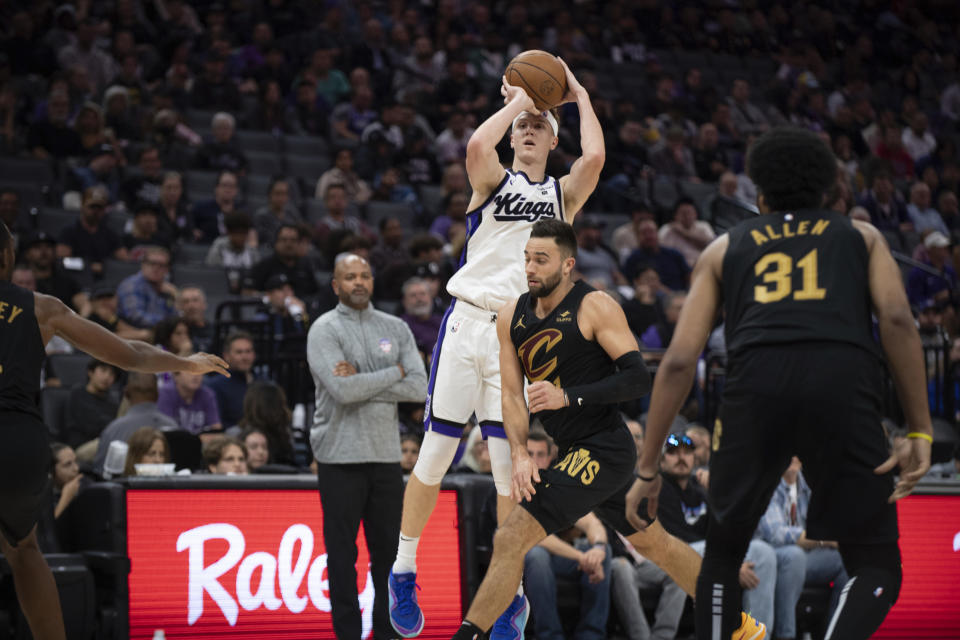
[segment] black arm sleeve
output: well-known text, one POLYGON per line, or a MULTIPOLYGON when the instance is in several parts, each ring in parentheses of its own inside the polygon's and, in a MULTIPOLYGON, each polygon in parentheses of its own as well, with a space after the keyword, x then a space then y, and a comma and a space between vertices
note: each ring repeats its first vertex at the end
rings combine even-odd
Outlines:
POLYGON ((637 399, 648 394, 651 389, 651 378, 639 351, 631 351, 618 358, 614 363, 618 369, 615 373, 601 380, 589 384, 573 386, 565 389, 570 405, 595 404, 612 404, 637 399))

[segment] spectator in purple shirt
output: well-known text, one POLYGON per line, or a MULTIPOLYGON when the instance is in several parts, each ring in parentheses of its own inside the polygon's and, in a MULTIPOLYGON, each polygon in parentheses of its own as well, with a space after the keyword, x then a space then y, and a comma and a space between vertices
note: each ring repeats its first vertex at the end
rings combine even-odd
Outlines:
POLYGON ((422 357, 427 360, 431 357, 442 321, 442 316, 434 312, 434 307, 429 284, 422 278, 415 277, 407 280, 402 287, 402 301, 404 312, 400 317, 409 326, 422 357))
POLYGON ((218 411, 214 392, 202 385, 203 375, 182 372, 174 373, 174 384, 160 389, 157 405, 159 411, 175 420, 180 428, 195 434, 207 435, 223 431, 218 411))

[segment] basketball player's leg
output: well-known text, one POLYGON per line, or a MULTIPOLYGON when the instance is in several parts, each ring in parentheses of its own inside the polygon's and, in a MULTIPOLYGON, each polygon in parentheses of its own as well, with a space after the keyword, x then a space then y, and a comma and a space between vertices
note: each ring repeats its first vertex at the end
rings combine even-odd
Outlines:
MULTIPOLYGON (((487 443, 495 485, 496 495, 497 522, 499 527, 505 524, 517 505, 510 495, 512 479, 512 460, 510 446, 502 423, 501 383, 499 367, 499 346, 494 323, 486 325, 483 339, 478 343, 483 354, 477 413, 482 434, 487 443)), ((530 608, 529 601, 525 596, 522 581, 518 579, 512 600, 508 601, 490 635, 491 640, 508 640, 522 636, 530 608)), ((523 561, 521 556, 521 574, 523 561)))
POLYGON ((485 348, 486 356, 483 362, 482 377, 479 396, 478 415, 483 435, 487 441, 491 464, 491 471, 494 478, 497 495, 497 511, 498 523, 504 523, 516 504, 510 497, 510 489, 512 477, 512 461, 510 448, 503 426, 502 417, 501 384, 499 365, 499 345, 494 328, 493 324, 485 337, 485 348))
POLYGON ((57 588, 53 575, 39 548, 36 537, 35 525, 27 537, 21 540, 14 547, 4 536, 0 536, 0 549, 10 565, 13 575, 18 601, 36 640, 60 640, 65 638, 65 631, 57 588))
POLYGON ((711 604, 695 608, 697 638, 728 638, 742 623, 743 592, 739 579, 739 573, 755 530, 795 449, 796 403, 810 401, 778 390, 778 384, 795 363, 779 351, 757 349, 737 363, 742 375, 727 385, 720 414, 718 447, 711 458, 709 493, 711 507, 704 554, 696 590, 696 602, 711 604))
MULTIPOLYGON (((625 517, 625 495, 633 483, 632 477, 625 485, 601 505, 594 510, 603 521, 626 537, 639 553, 669 575, 672 580, 688 595, 694 596, 702 560, 699 554, 689 545, 667 532, 658 520, 654 520, 643 530, 635 530, 625 517)), ((642 503, 642 508, 646 509, 646 503, 642 503)))
POLYGON ((690 597, 695 595, 697 578, 701 565, 701 557, 692 547, 667 532, 657 519, 643 531, 637 531, 626 537, 638 552, 666 572, 690 597))
POLYGON ((477 632, 486 633, 494 623, 511 602, 520 583, 522 575, 525 555, 535 545, 548 535, 543 527, 528 510, 520 508, 513 510, 507 518, 498 528, 494 538, 494 547, 489 568, 469 608, 460 631, 454 637, 472 638, 477 632))
POLYGON ((803 474, 812 492, 807 518, 807 537, 814 540, 836 540, 849 578, 841 593, 840 600, 828 626, 825 640, 862 640, 871 637, 898 598, 902 577, 896 505, 887 501, 894 488, 893 474, 878 475, 872 471, 888 457, 887 441, 880 423, 879 397, 876 390, 881 388, 881 371, 875 359, 859 349, 834 347, 826 359, 833 363, 819 398, 818 412, 811 410, 806 422, 817 426, 801 433, 798 452, 803 464, 803 474))
POLYGON ((512 510, 495 534, 493 556, 486 576, 468 612, 463 626, 455 638, 469 638, 485 633, 496 623, 489 637, 522 638, 527 612, 526 598, 514 595, 519 585, 526 553, 548 534, 566 528, 604 502, 631 477, 635 456, 630 434, 624 426, 621 432, 603 432, 573 443, 564 452, 564 461, 539 472, 541 480, 531 500, 522 502, 512 510), (583 471, 588 462, 590 471, 583 471), (575 455, 577 462, 570 462, 575 455))
MULTIPOLYGON (((497 434, 488 432, 486 437, 491 463, 491 470, 494 478, 497 495, 497 523, 503 523, 517 505, 510 496, 510 486, 512 471, 512 462, 509 443, 502 431, 501 425, 497 434)), ((484 429, 483 422, 480 427, 484 429)))
POLYGON ((471 345, 475 328, 469 318, 460 318, 452 308, 448 313, 441 327, 430 373, 424 419, 425 435, 416 464, 405 489, 401 526, 400 547, 395 571, 414 571, 416 566, 409 566, 414 560, 404 563, 409 555, 415 556, 416 548, 409 541, 420 537, 437 502, 441 481, 456 455, 464 426, 475 410, 481 381, 471 345))
MULTIPOLYGON (((691 546, 667 532, 657 519, 642 531, 634 531, 624 517, 624 507, 622 497, 619 502, 604 511, 601 517, 617 530, 624 534, 638 552, 666 573, 681 590, 696 600, 697 584, 703 561, 701 557, 691 546)), ((751 617, 736 618, 741 631, 751 631, 755 633, 761 626, 751 617)))
POLYGON ((867 640, 881 624, 898 598, 902 580, 901 554, 896 541, 872 544, 840 543, 840 551, 846 570, 851 577, 842 590, 837 608, 829 623, 824 640, 867 640))
POLYGON ((417 462, 405 487, 397 554, 388 580, 391 625, 402 637, 415 637, 422 631, 425 620, 416 596, 417 553, 420 538, 437 502, 442 479, 456 455, 464 425, 474 412, 480 380, 474 357, 472 324, 469 319, 460 318, 450 307, 441 326, 430 372, 424 420, 425 434, 417 462))
POLYGON ((420 537, 430 517, 438 499, 442 478, 453 461, 461 438, 432 430, 425 433, 418 460, 407 482, 403 500, 403 513, 401 521, 401 535, 408 537, 420 537))
POLYGON ((64 625, 55 580, 39 548, 36 537, 36 527, 47 490, 52 457, 45 435, 47 429, 38 418, 6 411, 0 415, 0 439, 5 443, 0 449, 0 522, 0 549, 11 567, 18 600, 35 639, 60 639, 65 637, 64 625))
POLYGON ((503 523, 517 505, 509 495, 509 484, 512 471, 512 460, 510 456, 510 445, 505 437, 491 435, 487 437, 488 449, 491 460, 491 468, 494 476, 497 495, 496 502, 498 523, 503 523), (506 493, 502 493, 503 484, 507 487, 506 493))

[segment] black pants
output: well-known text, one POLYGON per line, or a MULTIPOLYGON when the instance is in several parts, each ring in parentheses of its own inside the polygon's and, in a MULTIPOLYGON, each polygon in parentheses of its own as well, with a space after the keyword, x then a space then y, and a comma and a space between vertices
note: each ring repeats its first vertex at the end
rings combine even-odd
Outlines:
POLYGON ((318 482, 323 514, 323 534, 327 557, 328 580, 334 630, 339 640, 359 640, 362 630, 358 599, 356 563, 358 553, 356 543, 359 527, 362 520, 371 564, 371 572, 375 594, 373 613, 373 638, 392 638, 395 634, 389 621, 388 600, 388 576, 396 555, 402 509, 403 490, 402 473, 399 463, 359 463, 355 464, 318 464, 318 482))
POLYGON ((718 425, 719 445, 711 458, 709 496, 710 514, 703 562, 697 585, 696 601, 713 603, 696 609, 697 638, 715 638, 713 627, 719 625, 720 637, 728 638, 740 624, 741 590, 737 577, 749 542, 792 455, 797 455, 803 463, 803 473, 812 491, 806 522, 807 536, 813 540, 836 540, 843 550, 848 545, 896 545, 898 535, 896 506, 886 502, 894 487, 893 474, 876 475, 872 470, 888 458, 887 445, 880 423, 881 371, 877 357, 858 347, 836 343, 803 343, 751 348, 730 359, 718 425))

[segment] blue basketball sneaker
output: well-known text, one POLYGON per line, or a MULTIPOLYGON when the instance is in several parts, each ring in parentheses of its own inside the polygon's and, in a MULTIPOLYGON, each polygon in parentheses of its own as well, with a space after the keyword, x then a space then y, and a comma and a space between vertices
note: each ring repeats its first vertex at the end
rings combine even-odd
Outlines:
POLYGON ((528 619, 530 610, 529 603, 525 595, 516 595, 510 605, 497 620, 492 629, 489 636, 490 640, 523 640, 525 627, 528 619))
POLYGON ((389 612, 391 625, 399 635, 405 638, 417 637, 423 630, 425 619, 417 601, 416 591, 419 587, 415 582, 416 576, 415 572, 396 574, 391 570, 388 581, 389 601, 389 612))

